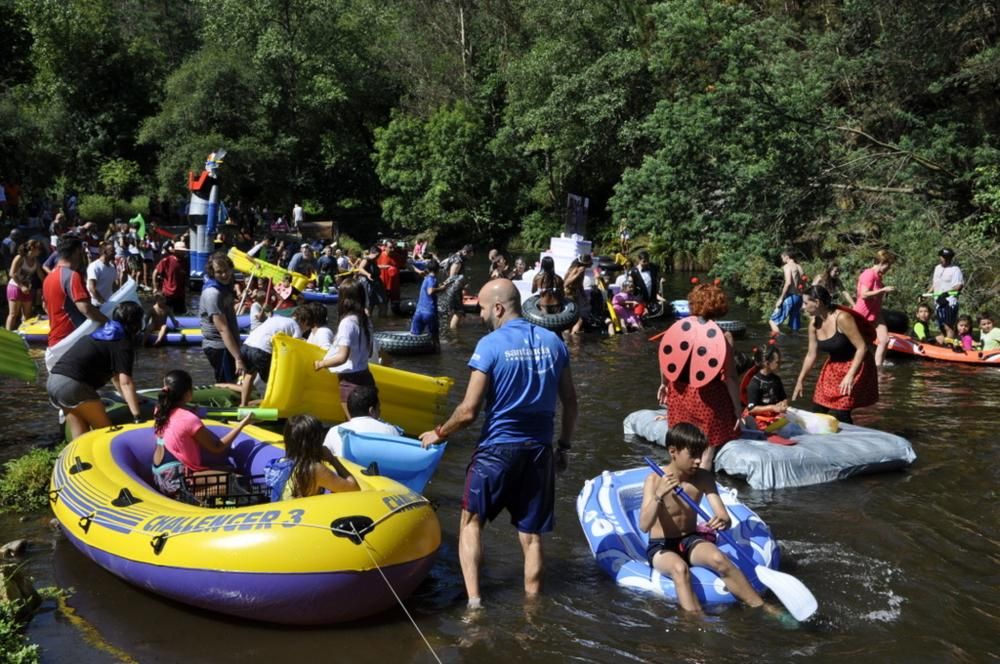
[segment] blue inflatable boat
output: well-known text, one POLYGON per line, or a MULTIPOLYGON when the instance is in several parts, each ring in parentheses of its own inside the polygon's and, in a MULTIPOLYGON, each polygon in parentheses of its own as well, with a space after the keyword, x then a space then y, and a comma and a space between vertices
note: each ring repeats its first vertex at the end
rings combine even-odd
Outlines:
POLYGON ((339 431, 343 446, 341 456, 359 465, 367 467, 374 462, 378 465, 378 474, 392 479, 421 495, 436 470, 444 453, 447 442, 424 449, 420 441, 402 436, 368 433, 357 433, 341 427, 339 431))
MULTIPOLYGON (((655 571, 646 560, 647 535, 638 528, 638 520, 645 478, 652 472, 647 466, 635 469, 615 472, 606 471, 599 476, 586 482, 577 499, 577 510, 580 523, 592 552, 600 568, 622 586, 656 594, 677 601, 676 590, 671 577, 655 571)), ((752 550, 755 563, 778 570, 780 551, 767 526, 758 515, 737 500, 735 491, 719 485, 718 492, 729 512, 732 524, 728 533, 747 550, 752 550)), ((726 588, 721 578, 708 568, 692 567, 691 577, 694 593, 703 605, 739 602, 726 588)), ((743 569, 735 550, 720 538, 716 545, 735 563, 743 569)), ((763 592, 764 588, 754 575, 747 575, 758 592, 763 592)), ((700 503, 705 510, 711 512, 708 502, 704 497, 700 503)))

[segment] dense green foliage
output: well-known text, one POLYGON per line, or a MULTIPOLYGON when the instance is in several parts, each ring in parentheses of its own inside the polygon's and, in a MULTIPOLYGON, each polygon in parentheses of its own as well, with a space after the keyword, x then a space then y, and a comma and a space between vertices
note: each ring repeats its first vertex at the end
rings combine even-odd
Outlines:
POLYGON ((591 197, 590 237, 611 240, 622 218, 643 243, 682 263, 699 258, 739 293, 771 300, 780 246, 792 245, 812 268, 837 257, 850 281, 883 245, 900 255, 898 306, 909 308, 928 280, 939 246, 954 246, 967 277, 968 305, 1000 304, 1000 280, 992 269, 1000 224, 1000 12, 993 4, 921 0, 860 0, 805 2, 705 0, 185 0, 163 4, 128 0, 0 0, 0 16, 6 37, 0 62, 0 178, 23 182, 29 193, 78 191, 126 201, 140 194, 182 199, 186 175, 220 144, 230 151, 223 170, 225 196, 282 209, 308 199, 311 212, 344 220, 348 231, 367 240, 377 231, 430 234, 453 244, 466 240, 536 246, 561 226, 568 193, 591 197))
POLYGON ((23 633, 23 622, 17 617, 21 606, 20 602, 0 602, 0 664, 34 664, 41 660, 38 645, 29 644, 23 633))
POLYGON ((45 508, 48 504, 48 492, 54 464, 58 454, 57 450, 35 449, 22 456, 5 463, 0 479, 0 505, 11 510, 25 512, 45 508))

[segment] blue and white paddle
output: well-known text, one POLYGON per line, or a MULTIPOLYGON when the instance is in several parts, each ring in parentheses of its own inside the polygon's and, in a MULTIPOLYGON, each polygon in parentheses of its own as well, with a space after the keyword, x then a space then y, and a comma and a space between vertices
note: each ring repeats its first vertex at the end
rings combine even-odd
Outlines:
MULTIPOLYGON (((751 571, 763 585, 769 588, 794 618, 799 621, 804 621, 814 614, 818 607, 817 600, 804 584, 795 577, 756 563, 751 555, 726 530, 717 530, 717 534, 732 546, 743 563, 744 571, 751 571)), ((706 522, 712 518, 678 485, 673 491, 684 501, 706 522)), ((659 475, 663 476, 664 472, 657 462, 649 457, 644 457, 645 462, 659 475)))

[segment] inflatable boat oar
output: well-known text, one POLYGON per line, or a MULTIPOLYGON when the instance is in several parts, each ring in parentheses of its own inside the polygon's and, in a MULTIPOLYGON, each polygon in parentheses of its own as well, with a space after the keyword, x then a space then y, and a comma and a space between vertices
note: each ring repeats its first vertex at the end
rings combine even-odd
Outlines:
POLYGON ((198 416, 207 417, 242 419, 252 413, 255 419, 259 421, 275 421, 279 419, 278 409, 274 408, 240 408, 236 409, 216 408, 200 408, 198 416))
MULTIPOLYGON (((749 553, 725 530, 717 530, 716 533, 735 550, 747 569, 752 570, 763 585, 769 588, 795 619, 801 622, 809 618, 818 608, 817 600, 803 583, 791 575, 757 564, 749 553)), ((673 491, 696 512, 706 522, 712 518, 678 485, 673 491)), ((664 474, 659 465, 649 457, 643 457, 647 464, 660 476, 664 474)))
POLYGON ((666 330, 652 336, 647 340, 651 341, 657 341, 661 338, 666 334, 666 330))

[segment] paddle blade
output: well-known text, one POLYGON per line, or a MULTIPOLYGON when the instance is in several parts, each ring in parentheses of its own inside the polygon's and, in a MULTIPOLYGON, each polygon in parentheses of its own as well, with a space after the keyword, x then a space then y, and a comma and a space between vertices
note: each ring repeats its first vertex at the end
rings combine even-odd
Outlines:
POLYGON ((759 565, 754 569, 760 581, 771 590, 778 599, 795 619, 801 622, 806 620, 814 614, 818 607, 817 600, 805 585, 795 577, 782 572, 759 565))

